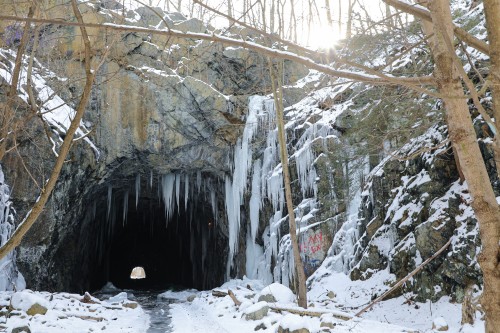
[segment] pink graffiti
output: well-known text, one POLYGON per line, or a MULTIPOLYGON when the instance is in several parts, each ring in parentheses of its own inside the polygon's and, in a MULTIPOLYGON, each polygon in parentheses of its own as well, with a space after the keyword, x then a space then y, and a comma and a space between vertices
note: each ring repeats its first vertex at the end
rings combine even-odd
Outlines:
POLYGON ((300 245, 300 248, 302 252, 306 252, 312 254, 313 254, 321 250, 322 246, 323 238, 322 232, 321 231, 309 236, 307 240, 302 242, 300 245))

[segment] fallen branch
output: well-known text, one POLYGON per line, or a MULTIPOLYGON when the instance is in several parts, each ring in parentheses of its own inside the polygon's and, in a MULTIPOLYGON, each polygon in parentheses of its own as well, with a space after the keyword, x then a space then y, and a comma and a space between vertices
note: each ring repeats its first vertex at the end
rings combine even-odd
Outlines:
POLYGON ((236 306, 240 306, 242 302, 237 299, 235 295, 232 291, 228 289, 228 294, 235 304, 236 306))
POLYGON ((349 320, 353 318, 351 315, 346 314, 342 314, 326 310, 324 311, 314 311, 301 309, 287 308, 273 306, 269 306, 272 311, 281 313, 282 312, 288 312, 293 314, 297 314, 303 316, 320 317, 325 314, 329 314, 338 319, 344 320, 345 321, 349 320))
POLYGON ((409 274, 398 282, 394 286, 377 298, 367 306, 354 315, 358 317, 365 312, 373 307, 377 303, 382 300, 390 294, 395 290, 401 286, 408 280, 420 271, 430 262, 441 254, 451 243, 451 237, 446 244, 437 251, 434 255, 430 257, 421 264, 409 274))

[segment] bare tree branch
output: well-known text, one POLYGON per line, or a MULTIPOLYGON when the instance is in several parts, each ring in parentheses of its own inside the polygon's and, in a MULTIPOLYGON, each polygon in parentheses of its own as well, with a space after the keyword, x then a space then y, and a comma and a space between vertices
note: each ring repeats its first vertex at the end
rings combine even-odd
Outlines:
MULTIPOLYGON (((417 6, 409 3, 398 0, 382 0, 387 4, 395 8, 419 18, 427 21, 432 22, 431 15, 429 11, 421 6, 417 6)), ((478 50, 487 55, 490 53, 489 46, 487 43, 475 37, 456 25, 454 25, 454 32, 457 37, 464 42, 478 50)))
POLYGON ((215 34, 211 34, 184 32, 173 30, 156 30, 142 27, 122 25, 107 23, 102 24, 92 23, 69 22, 65 21, 49 19, 28 18, 13 16, 0 15, 0 19, 28 22, 33 22, 69 26, 88 27, 112 30, 113 31, 129 31, 148 34, 153 34, 199 40, 205 40, 233 46, 243 47, 257 52, 273 58, 277 58, 289 60, 303 65, 308 68, 313 69, 331 76, 344 78, 376 85, 401 85, 420 92, 437 98, 442 97, 435 92, 421 87, 420 85, 433 85, 435 81, 432 76, 418 77, 393 77, 385 75, 384 80, 378 76, 355 72, 337 70, 327 65, 320 64, 309 58, 301 56, 291 52, 274 49, 255 43, 231 38, 215 34))

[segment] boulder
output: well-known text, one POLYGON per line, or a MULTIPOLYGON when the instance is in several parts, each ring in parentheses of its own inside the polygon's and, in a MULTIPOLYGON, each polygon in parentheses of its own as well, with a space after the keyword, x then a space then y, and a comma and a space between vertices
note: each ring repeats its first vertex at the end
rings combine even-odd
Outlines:
POLYGON ((273 283, 262 289, 262 291, 258 295, 258 300, 259 302, 263 301, 271 303, 277 303, 275 302, 284 303, 290 303, 294 302, 296 298, 293 292, 287 287, 279 283, 273 283))
POLYGON ((27 290, 18 292, 14 293, 11 298, 11 305, 13 309, 25 311, 28 315, 33 316, 39 314, 44 315, 47 311, 49 306, 49 302, 44 298, 37 293, 27 290))
POLYGON ((31 333, 31 331, 29 327, 30 326, 19 326, 21 327, 16 327, 11 330, 11 333, 31 333))
POLYGON ((247 320, 259 320, 264 318, 267 314, 269 310, 269 308, 268 303, 264 301, 261 301, 257 303, 246 308, 244 312, 244 318, 247 320))

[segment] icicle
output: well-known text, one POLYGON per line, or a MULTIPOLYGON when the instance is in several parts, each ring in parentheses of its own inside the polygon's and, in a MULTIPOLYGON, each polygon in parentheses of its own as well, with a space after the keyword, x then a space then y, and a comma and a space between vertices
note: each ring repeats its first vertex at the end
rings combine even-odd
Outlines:
MULTIPOLYGON (((123 225, 125 225, 126 220, 128 211, 128 207, 129 191, 127 191, 129 190, 125 191, 123 205, 123 225)), ((136 206, 137 208, 137 205, 136 206)))
POLYGON ((212 186, 210 190, 210 199, 211 203, 212 211, 213 216, 216 217, 217 215, 217 204, 216 197, 215 188, 212 186))
POLYGON ((175 179, 175 175, 173 174, 167 174, 162 176, 162 195, 165 207, 165 211, 167 222, 169 221, 174 209, 173 204, 173 191, 175 179))
POLYGON ((202 180, 201 173, 201 171, 197 171, 197 175, 195 176, 197 176, 196 180, 197 190, 198 191, 197 194, 201 193, 200 192, 202 180))
POLYGON ((185 191, 184 195, 185 205, 185 211, 187 211, 188 202, 189 194, 189 175, 187 174, 186 173, 184 181, 185 183, 185 191))
POLYGON ((175 185, 176 199, 176 203, 178 211, 179 214, 180 212, 179 198, 180 194, 180 186, 181 176, 180 174, 176 174, 175 177, 175 185))
POLYGON ((259 214, 261 206, 261 169, 260 160, 256 160, 254 163, 252 181, 251 196, 249 204, 250 224, 251 228, 250 229, 251 241, 254 242, 255 240, 259 224, 259 214))
POLYGON ((151 190, 153 187, 153 172, 151 169, 150 175, 149 186, 151 190))
POLYGON ((234 254, 238 244, 238 237, 240 225, 240 205, 243 204, 243 200, 247 187, 247 183, 248 171, 251 167, 252 163, 252 151, 251 142, 257 132, 258 124, 257 114, 262 111, 263 103, 266 98, 261 96, 252 96, 249 100, 249 110, 242 138, 238 139, 234 152, 234 159, 233 163, 234 167, 232 180, 226 177, 225 186, 226 205, 229 228, 229 252, 228 263, 226 268, 228 276, 232 263, 234 254))
POLYGON ((110 185, 108 185, 107 202, 107 220, 109 220, 111 208, 112 202, 112 186, 110 185))
POLYGON ((135 182, 136 199, 136 210, 138 206, 138 205, 140 190, 140 174, 137 174, 135 182))

